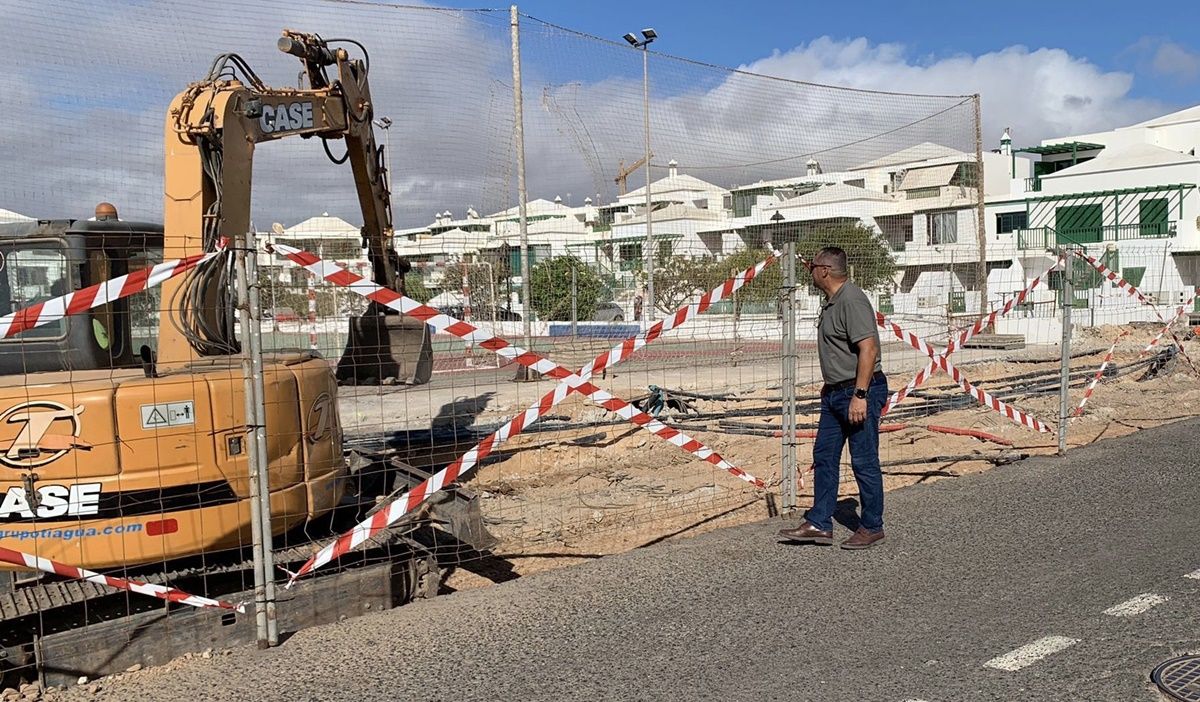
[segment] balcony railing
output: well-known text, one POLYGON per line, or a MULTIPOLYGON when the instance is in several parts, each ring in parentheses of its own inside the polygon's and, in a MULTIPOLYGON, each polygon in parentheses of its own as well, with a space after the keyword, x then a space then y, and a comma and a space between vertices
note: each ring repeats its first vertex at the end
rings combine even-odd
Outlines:
POLYGON ((1175 236, 1175 222, 1158 222, 1065 229, 1059 232, 1050 227, 1038 227, 1017 230, 1018 248, 1023 250, 1052 248, 1060 245, 1085 247, 1090 244, 1129 240, 1169 238, 1175 236))
POLYGON ((1037 176, 1025 178, 1025 192, 1040 192, 1042 188, 1041 178, 1037 176))

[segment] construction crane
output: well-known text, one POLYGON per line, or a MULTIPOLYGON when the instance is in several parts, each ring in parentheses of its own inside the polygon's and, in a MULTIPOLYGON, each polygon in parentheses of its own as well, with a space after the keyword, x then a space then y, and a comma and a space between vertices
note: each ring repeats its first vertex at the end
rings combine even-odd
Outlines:
MULTIPOLYGON (((647 157, 643 156, 628 167, 626 167, 623 160, 619 162, 618 172, 614 180, 618 187, 618 195, 625 195, 627 191, 627 180, 628 176, 635 172, 640 168, 645 165, 647 161, 647 157)), ((653 158, 654 154, 650 153, 648 158, 653 158)))

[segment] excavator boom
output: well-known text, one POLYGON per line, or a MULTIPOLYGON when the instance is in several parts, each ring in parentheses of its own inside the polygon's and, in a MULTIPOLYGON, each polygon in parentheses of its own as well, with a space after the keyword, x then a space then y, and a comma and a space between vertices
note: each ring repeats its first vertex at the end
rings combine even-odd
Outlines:
MULTIPOLYGON (((319 138, 335 163, 350 162, 364 224, 362 232, 375 283, 398 290, 402 282, 392 244, 391 203, 382 149, 376 142, 372 123, 373 113, 366 60, 351 58, 345 49, 328 46, 337 40, 323 40, 315 35, 285 30, 277 46, 303 62, 308 88, 274 88, 266 86, 237 54, 224 54, 215 61, 207 77, 189 86, 172 101, 167 117, 164 222, 164 256, 174 258, 212 251, 223 240, 236 240, 250 228, 250 200, 254 149, 260 143, 292 137, 319 138), (339 159, 330 154, 329 141, 345 140, 347 154, 339 159), (336 67, 336 79, 329 76, 329 67, 336 67)), ((157 365, 166 369, 193 361, 196 356, 223 355, 239 350, 233 335, 232 305, 220 264, 164 286, 162 318, 175 322, 161 325, 157 365)))

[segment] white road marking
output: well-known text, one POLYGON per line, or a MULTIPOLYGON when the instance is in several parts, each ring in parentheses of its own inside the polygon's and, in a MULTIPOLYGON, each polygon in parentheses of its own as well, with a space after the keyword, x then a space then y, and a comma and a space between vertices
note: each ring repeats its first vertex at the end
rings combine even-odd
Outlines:
POLYGON ((1078 639, 1059 636, 1047 636, 1010 652, 987 661, 984 665, 995 669, 1006 671, 1017 671, 1040 660, 1045 657, 1063 650, 1079 642, 1078 639))
POLYGON ((1106 609, 1103 613, 1107 615, 1119 617, 1131 617, 1145 612, 1157 605, 1165 602, 1170 598, 1152 593, 1144 593, 1106 609))
POLYGON ((1184 577, 1192 579, 1200 580, 1200 569, 1197 570, 1185 575, 1184 577))

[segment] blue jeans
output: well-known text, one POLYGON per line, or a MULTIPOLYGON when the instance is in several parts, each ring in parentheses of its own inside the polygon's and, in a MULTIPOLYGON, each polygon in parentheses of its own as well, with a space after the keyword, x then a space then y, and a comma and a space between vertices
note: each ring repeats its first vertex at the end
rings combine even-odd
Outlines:
POLYGON ((813 449, 814 487, 814 503, 807 515, 807 520, 820 530, 832 530, 832 518, 836 507, 840 476, 840 461, 844 445, 849 442, 852 468, 859 490, 862 511, 861 526, 873 532, 882 530, 884 498, 882 477, 879 460, 879 435, 880 415, 888 397, 887 378, 878 377, 873 380, 868 391, 866 420, 858 425, 849 423, 849 407, 854 391, 853 387, 823 393, 817 435, 813 449))

